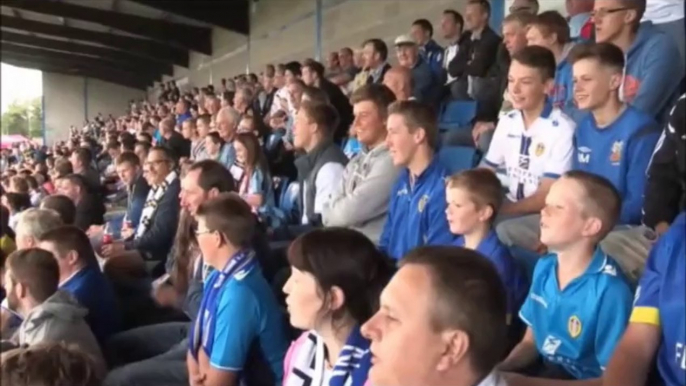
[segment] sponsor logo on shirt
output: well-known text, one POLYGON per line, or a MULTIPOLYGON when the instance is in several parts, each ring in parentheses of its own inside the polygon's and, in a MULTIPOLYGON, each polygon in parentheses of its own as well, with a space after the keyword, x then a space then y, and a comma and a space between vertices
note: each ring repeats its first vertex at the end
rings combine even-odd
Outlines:
POLYGON ((578 162, 582 164, 588 164, 590 161, 591 152, 592 150, 587 147, 583 146, 578 148, 578 155, 577 153, 578 162))
POLYGON ((579 318, 575 315, 572 315, 568 321, 568 331, 570 335, 573 339, 575 339, 579 337, 582 331, 582 324, 579 318))
POLYGON ((615 267, 611 265, 605 265, 603 268, 603 269, 602 273, 605 274, 612 276, 617 276, 617 272, 616 267, 615 267))
POLYGON ((548 306, 547 303, 544 298, 539 295, 532 293, 531 292, 530 298, 534 301, 540 304, 545 308, 549 307, 548 306))
POLYGON ((686 370, 686 345, 682 342, 677 342, 675 348, 675 361, 678 367, 680 367, 682 370, 686 370))
POLYGON ((610 157, 610 161, 614 166, 619 165, 622 155, 622 150, 624 145, 623 141, 615 141, 612 146, 611 151, 610 157))
POLYGON ((542 348, 542 352, 547 355, 555 355, 557 350, 561 345, 561 340, 549 335, 550 336, 547 336, 543 344, 542 348))
POLYGON ((627 74, 624 81, 623 87, 622 100, 627 103, 631 103, 637 94, 641 84, 640 80, 632 76, 627 74))

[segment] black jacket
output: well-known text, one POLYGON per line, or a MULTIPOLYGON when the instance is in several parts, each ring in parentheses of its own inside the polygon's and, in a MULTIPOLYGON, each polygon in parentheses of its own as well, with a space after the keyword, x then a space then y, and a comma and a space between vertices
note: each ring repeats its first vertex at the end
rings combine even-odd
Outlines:
POLYGON ((150 261, 163 263, 166 259, 173 245, 175 234, 179 219, 179 212, 180 208, 179 204, 180 182, 178 178, 170 184, 160 202, 151 220, 151 224, 147 230, 140 238, 126 241, 126 249, 134 249, 139 251, 145 260, 150 261))
POLYGON ((339 124, 334 133, 334 141, 339 144, 341 144, 343 139, 347 137, 348 131, 353 121, 353 110, 348 98, 344 94, 340 87, 325 79, 320 80, 319 88, 326 93, 332 106, 336 109, 339 115, 339 124))
POLYGON ((471 32, 466 32, 465 37, 461 39, 458 53, 449 64, 448 69, 449 74, 453 77, 459 79, 464 76, 485 77, 495 62, 498 48, 502 40, 500 36, 487 26, 482 32, 481 37, 476 40, 471 40, 471 32))
POLYGON ((670 114, 669 121, 657 145, 649 167, 646 188, 644 197, 643 222, 646 226, 654 227, 661 222, 671 223, 686 205, 686 93, 680 97, 670 114))

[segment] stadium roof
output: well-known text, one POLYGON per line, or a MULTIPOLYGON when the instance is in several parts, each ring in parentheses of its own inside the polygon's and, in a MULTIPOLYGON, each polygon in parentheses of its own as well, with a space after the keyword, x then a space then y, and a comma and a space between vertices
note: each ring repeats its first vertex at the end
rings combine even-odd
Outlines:
POLYGON ((212 27, 216 26, 245 35, 249 33, 249 0, 1 0, 1 39, 0 52, 3 63, 46 71, 95 78, 136 88, 142 89, 161 79, 161 75, 173 75, 173 65, 188 67, 190 51, 212 56, 212 27))

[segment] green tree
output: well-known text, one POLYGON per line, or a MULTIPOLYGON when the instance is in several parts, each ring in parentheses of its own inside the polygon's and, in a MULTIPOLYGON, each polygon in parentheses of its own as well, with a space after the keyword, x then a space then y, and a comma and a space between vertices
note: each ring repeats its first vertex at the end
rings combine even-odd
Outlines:
POLYGON ((2 114, 0 121, 0 128, 3 135, 14 134, 18 134, 33 138, 42 136, 42 111, 41 98, 40 97, 25 101, 14 101, 8 107, 6 112, 2 114))

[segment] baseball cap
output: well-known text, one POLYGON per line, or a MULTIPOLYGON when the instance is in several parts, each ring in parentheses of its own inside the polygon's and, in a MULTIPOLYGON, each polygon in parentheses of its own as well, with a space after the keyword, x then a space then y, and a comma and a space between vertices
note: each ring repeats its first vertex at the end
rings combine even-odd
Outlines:
POLYGON ((394 43, 395 46, 406 45, 416 45, 416 43, 412 37, 406 34, 398 36, 395 40, 394 43))

